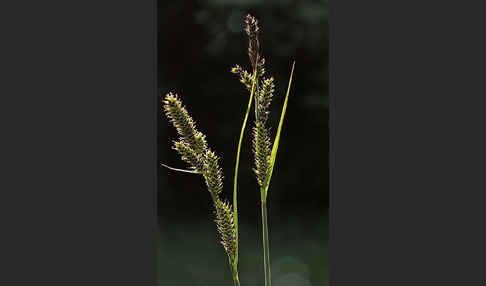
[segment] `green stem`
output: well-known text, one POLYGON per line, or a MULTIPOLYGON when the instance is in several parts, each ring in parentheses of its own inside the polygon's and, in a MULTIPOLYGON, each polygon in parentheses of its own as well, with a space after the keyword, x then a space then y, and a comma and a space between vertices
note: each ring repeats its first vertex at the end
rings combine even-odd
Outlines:
MULTIPOLYGON (((254 79, 254 86, 256 86, 255 90, 257 91, 257 92, 254 93, 255 101, 254 103, 255 107, 255 117, 257 122, 259 118, 258 103, 258 80, 257 78, 255 81, 254 79)), ((255 73, 255 78, 257 75, 257 73, 255 73)))
MULTIPOLYGON (((238 252, 239 254, 238 247, 239 243, 238 236, 238 223, 237 200, 237 187, 238 171, 239 165, 240 153, 244 132, 250 109, 251 109, 251 105, 255 90, 255 81, 253 81, 249 100, 246 112, 241 130, 240 135, 237 152, 234 180, 233 205, 233 212, 235 228, 236 247, 235 262, 236 268, 238 263, 238 252)), ((256 79, 257 71, 255 68, 254 73, 254 77, 256 79)))
POLYGON ((232 276, 234 284, 234 286, 240 286, 240 284, 238 274, 237 266, 231 262, 231 260, 228 256, 228 263, 231 273, 232 271, 232 276))
POLYGON ((236 268, 234 266, 233 269, 233 276, 234 286, 240 286, 240 280, 239 282, 238 272, 236 268))
POLYGON ((264 268, 265 286, 271 286, 270 260, 269 252, 269 248, 268 229, 267 214, 266 199, 263 198, 263 191, 262 194, 262 199, 261 206, 262 216, 263 238, 264 260, 264 268))

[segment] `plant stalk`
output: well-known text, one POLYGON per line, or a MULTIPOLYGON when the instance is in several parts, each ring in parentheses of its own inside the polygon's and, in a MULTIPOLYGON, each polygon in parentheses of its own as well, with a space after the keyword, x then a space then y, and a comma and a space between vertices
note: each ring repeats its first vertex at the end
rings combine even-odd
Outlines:
MULTIPOLYGON (((237 153, 235 167, 234 183, 233 198, 233 212, 235 228, 236 246, 236 258, 235 256, 236 272, 237 268, 239 253, 238 226, 238 221, 237 198, 237 189, 238 173, 240 154, 242 143, 244 132, 251 107, 252 102, 255 92, 255 81, 253 81, 251 91, 247 108, 241 130, 237 149, 237 153)), ((255 68, 254 73, 254 79, 257 75, 257 71, 255 68)), ((239 286, 239 279, 238 284, 239 286)))
POLYGON ((265 286, 271 286, 270 260, 269 251, 268 227, 267 216, 267 211, 266 200, 263 196, 263 191, 262 193, 262 197, 261 206, 262 216, 263 238, 264 260, 264 268, 265 286))
POLYGON ((233 269, 233 276, 234 286, 240 286, 240 282, 239 280, 238 273, 237 269, 233 267, 234 271, 233 269))

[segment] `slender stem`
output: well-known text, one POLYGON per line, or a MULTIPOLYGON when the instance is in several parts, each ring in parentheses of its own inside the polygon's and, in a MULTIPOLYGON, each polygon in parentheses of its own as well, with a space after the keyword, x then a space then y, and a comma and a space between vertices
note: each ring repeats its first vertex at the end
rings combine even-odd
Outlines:
MULTIPOLYGON (((235 228, 236 248, 235 263, 237 267, 239 254, 238 247, 239 243, 238 236, 238 223, 237 200, 237 185, 238 173, 240 154, 241 146, 245 128, 251 106, 252 101, 255 91, 255 81, 253 81, 252 87, 248 104, 246 112, 241 130, 239 140, 236 160, 234 180, 233 203, 233 212, 235 228)), ((254 79, 257 75, 257 71, 255 68, 254 73, 254 79)))
POLYGON ((240 284, 239 280, 237 267, 236 263, 232 263, 231 259, 228 256, 228 264, 232 273, 233 283, 234 281, 234 286, 240 286, 240 284))
POLYGON ((267 218, 267 214, 266 199, 263 198, 263 192, 262 195, 262 199, 261 206, 262 216, 263 238, 264 260, 264 268, 265 286, 271 286, 270 260, 269 251, 268 227, 267 218))
POLYGON ((234 269, 233 273, 233 277, 234 285, 236 286, 240 286, 240 280, 239 282, 238 272, 236 268, 232 268, 234 269))

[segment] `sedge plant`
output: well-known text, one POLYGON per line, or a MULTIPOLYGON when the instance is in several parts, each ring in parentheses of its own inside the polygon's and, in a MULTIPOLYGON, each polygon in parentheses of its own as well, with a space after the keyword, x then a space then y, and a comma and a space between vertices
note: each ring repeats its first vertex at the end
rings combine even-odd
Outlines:
POLYGON ((205 135, 196 129, 195 123, 177 94, 168 93, 163 101, 163 109, 166 115, 177 131, 180 136, 179 140, 173 142, 173 148, 189 166, 189 170, 174 168, 161 163, 161 165, 172 170, 202 175, 213 202, 215 210, 217 228, 219 232, 222 245, 228 257, 228 261, 232 274, 234 285, 240 286, 238 267, 238 226, 237 187, 240 153, 247 122, 253 102, 255 118, 254 122, 252 148, 255 162, 254 171, 259 189, 261 201, 262 230, 265 286, 271 286, 267 209, 267 196, 274 167, 290 91, 295 63, 292 64, 292 68, 278 127, 273 144, 271 143, 269 128, 267 123, 270 113, 269 108, 275 92, 274 77, 265 77, 265 60, 262 56, 260 49, 259 34, 260 29, 256 18, 248 14, 245 19, 245 31, 248 37, 248 54, 252 68, 250 72, 237 65, 231 69, 232 73, 236 74, 249 93, 249 99, 240 133, 236 155, 233 190, 233 205, 221 198, 223 187, 223 175, 218 163, 219 157, 208 146, 205 135))

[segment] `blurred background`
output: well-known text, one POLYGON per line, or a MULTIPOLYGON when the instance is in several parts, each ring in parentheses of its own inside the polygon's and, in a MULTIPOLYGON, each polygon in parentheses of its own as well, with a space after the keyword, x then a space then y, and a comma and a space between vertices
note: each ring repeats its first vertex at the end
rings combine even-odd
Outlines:
MULTIPOLYGON (((273 141, 278 123, 293 60, 297 62, 277 159, 268 195, 269 235, 273 286, 305 286, 328 285, 327 251, 328 229, 328 45, 327 0, 270 0, 266 1, 248 0, 223 0, 189 1, 164 0, 159 2, 159 84, 161 97, 170 91, 179 94, 200 131, 206 134, 209 145, 221 158, 220 163, 225 176, 223 197, 232 201, 234 166, 239 135, 249 95, 236 76, 229 71, 237 64, 250 71, 250 65, 247 54, 247 37, 243 30, 243 21, 246 14, 251 13, 259 20, 261 49, 266 60, 266 76, 274 75, 276 86, 269 124, 273 141)), ((211 199, 201 176, 176 172, 164 168, 159 170, 158 213, 160 227, 158 237, 158 285, 224 286, 233 285, 226 255, 219 242, 211 199)), ((239 266, 241 286, 264 285, 260 201, 258 186, 252 169, 254 165, 251 150, 251 130, 254 118, 252 109, 245 134, 240 161, 238 191, 240 246, 239 266)), ((172 141, 178 138, 175 129, 168 122, 165 116, 160 116, 158 140, 159 161, 177 168, 188 168, 172 148, 172 141)))

